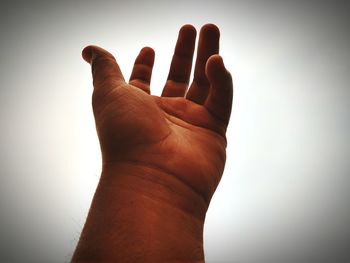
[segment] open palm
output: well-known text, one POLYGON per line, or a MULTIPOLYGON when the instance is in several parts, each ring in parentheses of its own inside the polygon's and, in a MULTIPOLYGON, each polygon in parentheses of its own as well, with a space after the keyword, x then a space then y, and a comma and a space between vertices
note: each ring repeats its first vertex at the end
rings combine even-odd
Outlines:
POLYGON ((101 147, 104 165, 119 163, 128 163, 157 169, 177 178, 203 197, 208 203, 215 190, 224 169, 226 142, 225 134, 231 112, 232 96, 232 79, 218 54, 219 46, 219 31, 217 27, 211 24, 203 26, 200 33, 193 81, 188 89, 195 45, 196 31, 192 26, 188 25, 182 27, 180 31, 166 84, 161 97, 150 95, 150 84, 152 69, 154 61, 154 51, 150 48, 143 48, 137 58, 128 84, 126 83, 120 70, 113 56, 106 51, 95 46, 90 46, 84 49, 83 54, 84 59, 91 63, 94 83, 93 106, 96 124, 101 147))

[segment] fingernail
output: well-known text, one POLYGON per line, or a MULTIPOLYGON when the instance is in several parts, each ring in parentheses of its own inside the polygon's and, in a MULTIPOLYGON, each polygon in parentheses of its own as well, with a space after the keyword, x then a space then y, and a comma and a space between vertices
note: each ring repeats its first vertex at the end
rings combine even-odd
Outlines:
POLYGON ((91 61, 92 61, 97 57, 97 53, 93 51, 95 50, 91 49, 90 53, 91 51, 91 61))
POLYGON ((82 55, 85 61, 91 64, 91 63, 96 57, 96 55, 92 47, 89 46, 89 47, 84 48, 83 53, 82 51, 82 55))

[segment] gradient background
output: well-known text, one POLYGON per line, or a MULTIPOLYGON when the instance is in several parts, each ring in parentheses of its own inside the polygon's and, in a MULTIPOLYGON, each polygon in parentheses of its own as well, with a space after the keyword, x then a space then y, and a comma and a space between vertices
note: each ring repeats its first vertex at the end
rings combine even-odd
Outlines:
POLYGON ((181 25, 191 23, 199 30, 200 26, 208 22, 216 23, 221 29, 221 53, 234 78, 235 92, 233 113, 228 133, 228 156, 226 170, 208 211, 205 228, 205 250, 207 262, 291 263, 308 262, 350 262, 350 139, 349 79, 350 73, 350 9, 346 1, 183 1, 128 1, 0 1, 0 73, 1 85, 0 106, 1 128, 0 145, 0 262, 69 262, 79 236, 100 174, 100 155, 90 102, 92 89, 90 68, 80 57, 81 49, 88 44, 97 44, 111 51, 116 57, 125 76, 129 77, 134 59, 144 45, 155 48, 156 56, 151 93, 159 95, 165 81, 178 31, 181 25))

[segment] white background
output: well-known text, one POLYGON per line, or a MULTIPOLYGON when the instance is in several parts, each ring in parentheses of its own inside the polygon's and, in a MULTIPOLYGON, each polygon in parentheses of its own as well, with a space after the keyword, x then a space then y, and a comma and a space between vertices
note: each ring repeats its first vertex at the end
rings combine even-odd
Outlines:
POLYGON ((350 63, 349 8, 345 1, 331 1, 327 4, 320 1, 182 1, 134 1, 15 1, 1 2, 0 87, 1 146, 0 159, 0 262, 69 262, 79 236, 100 174, 100 155, 90 102, 92 89, 89 65, 82 60, 80 54, 85 45, 94 44, 104 47, 115 55, 126 78, 129 77, 134 59, 143 46, 151 46, 157 51, 152 83, 152 94, 160 94, 165 81, 178 31, 183 24, 191 23, 199 30, 201 25, 209 22, 217 24, 221 30, 221 54, 234 79, 235 92, 233 112, 228 132, 228 156, 226 170, 208 211, 205 228, 205 250, 207 262, 345 262, 350 259, 349 244, 350 198, 349 135, 350 130, 349 87, 350 63))

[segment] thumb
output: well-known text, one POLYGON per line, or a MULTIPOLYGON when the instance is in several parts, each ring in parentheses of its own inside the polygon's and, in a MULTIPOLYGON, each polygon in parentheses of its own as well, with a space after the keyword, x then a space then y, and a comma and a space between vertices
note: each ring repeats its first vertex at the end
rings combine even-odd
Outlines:
POLYGON ((112 88, 116 86, 123 85, 125 81, 121 71, 115 59, 112 54, 105 50, 99 47, 95 46, 88 46, 83 49, 82 53, 82 57, 91 65, 93 81, 94 89, 97 90, 107 90, 112 88))

